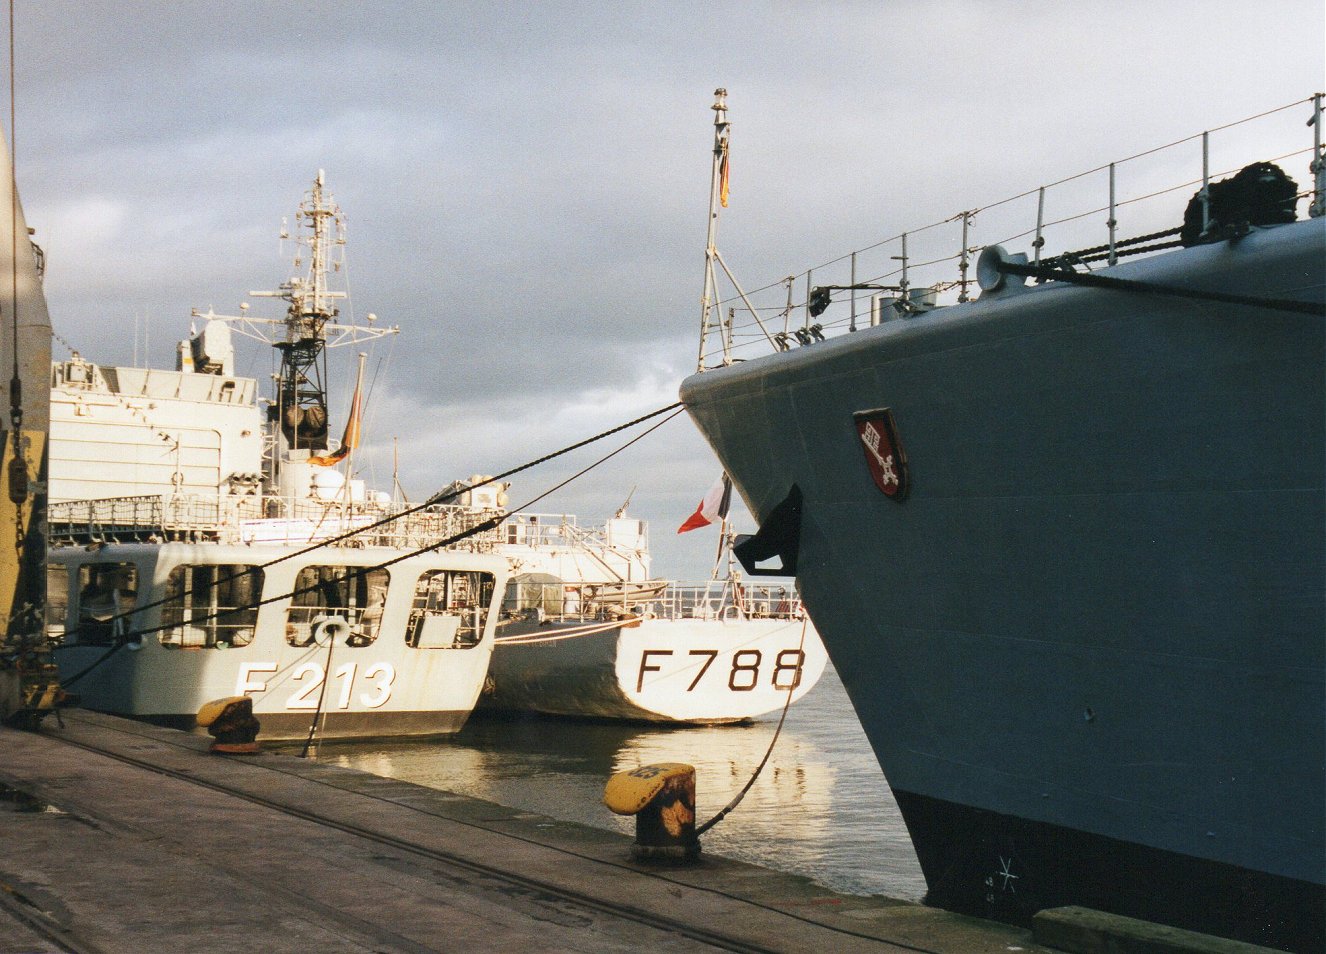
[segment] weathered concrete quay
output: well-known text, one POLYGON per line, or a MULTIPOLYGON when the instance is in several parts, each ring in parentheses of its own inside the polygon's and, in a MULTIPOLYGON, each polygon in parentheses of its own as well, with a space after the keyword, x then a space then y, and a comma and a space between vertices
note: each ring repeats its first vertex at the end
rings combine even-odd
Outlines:
MULTIPOLYGON (((1027 931, 904 902, 836 895, 803 879, 709 855, 690 868, 654 868, 631 861, 627 837, 448 793, 274 753, 229 758, 208 754, 206 738, 80 711, 65 714, 63 728, 50 718, 37 734, 0 728, 0 845, 0 952, 322 952, 723 950, 808 951, 1044 952, 1027 931)), ((1098 950, 1179 950, 1115 946, 1098 950)))

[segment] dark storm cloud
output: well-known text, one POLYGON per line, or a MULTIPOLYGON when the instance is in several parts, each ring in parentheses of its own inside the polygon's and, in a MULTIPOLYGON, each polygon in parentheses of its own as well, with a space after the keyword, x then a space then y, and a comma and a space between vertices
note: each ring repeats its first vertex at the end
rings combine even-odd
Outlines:
MULTIPOLYGON (((291 2, 152 3, 18 2, 18 177, 29 219, 49 255, 47 290, 56 329, 96 361, 130 363, 138 347, 165 364, 193 306, 233 313, 250 289, 276 287, 290 264, 275 235, 321 167, 348 220, 352 312, 402 326, 402 338, 384 348, 365 464, 379 485, 390 480, 392 437, 399 437, 402 482, 417 494, 477 471, 495 472, 669 402, 695 362, 715 86, 731 91, 733 198, 720 223, 719 246, 743 284, 753 289, 896 233, 1197 131, 1310 95, 1321 84, 1323 12, 1317 2, 1262 3, 1253 17, 1243 2, 1118 3, 1096 8, 1040 2, 556 4, 291 2)), ((684 418, 557 499, 596 517, 614 509, 637 482, 634 510, 653 521, 660 571, 669 572, 695 547, 672 533, 718 469, 684 418)), ((550 481, 579 467, 571 462, 537 478, 550 481)), ((266 373, 265 357, 245 370, 266 373)))

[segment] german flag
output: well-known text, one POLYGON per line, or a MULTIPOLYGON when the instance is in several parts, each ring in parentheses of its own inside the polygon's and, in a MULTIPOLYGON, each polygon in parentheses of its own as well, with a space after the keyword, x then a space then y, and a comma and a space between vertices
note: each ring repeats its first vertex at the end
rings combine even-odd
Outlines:
POLYGON ((729 193, 729 148, 726 140, 723 145, 723 150, 720 162, 720 199, 722 207, 726 208, 728 205, 729 193))
POLYGON ((362 407, 361 393, 362 373, 357 380, 350 415, 347 420, 340 447, 332 454, 324 456, 310 456, 307 462, 321 466, 332 466, 344 460, 359 443, 360 435, 362 407))

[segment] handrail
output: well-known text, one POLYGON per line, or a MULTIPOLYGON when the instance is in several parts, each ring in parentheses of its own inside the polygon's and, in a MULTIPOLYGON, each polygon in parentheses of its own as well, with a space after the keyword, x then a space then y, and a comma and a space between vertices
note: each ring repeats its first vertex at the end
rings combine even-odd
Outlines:
POLYGON ((752 585, 747 582, 733 579, 701 582, 655 580, 624 584, 571 582, 509 582, 502 613, 509 618, 531 616, 547 622, 580 622, 586 620, 628 620, 639 618, 719 620, 762 619, 802 620, 805 616, 804 608, 792 585, 752 585))
MULTIPOLYGON (((48 517, 53 543, 116 540, 299 544, 332 539, 358 527, 368 527, 398 513, 402 517, 334 544, 341 546, 378 546, 415 548, 456 534, 497 516, 497 511, 440 503, 415 512, 407 505, 359 501, 346 504, 339 500, 292 499, 270 495, 176 493, 63 501, 49 504, 48 517)), ((537 551, 574 550, 594 556, 632 554, 631 550, 610 545, 604 528, 581 528, 572 514, 521 513, 511 515, 497 527, 480 533, 465 541, 466 548, 488 551, 498 548, 524 547, 537 551)))
MULTIPOLYGON (((1326 148, 1323 144, 1323 93, 1308 97, 1150 149, 955 214, 937 222, 901 232, 812 267, 718 302, 716 309, 754 301, 753 314, 784 318, 788 327, 775 337, 784 351, 795 341, 810 345, 830 334, 863 328, 854 291, 849 312, 830 322, 812 314, 812 276, 817 287, 857 288, 874 285, 902 286, 935 292, 936 305, 970 301, 969 259, 981 247, 1036 237, 1030 244, 1038 254, 1052 233, 1060 249, 1103 245, 1108 261, 1123 241, 1115 236, 1157 232, 1182 221, 1182 207, 1175 216, 1172 204, 1155 202, 1180 191, 1205 190, 1211 180, 1232 174, 1257 160, 1279 163, 1306 157, 1306 183, 1293 166, 1289 171, 1300 183, 1299 199, 1310 216, 1326 215, 1326 148), (1175 184, 1159 185, 1158 176, 1170 174, 1175 152, 1187 149, 1195 172, 1175 184), (1222 156, 1240 156, 1238 161, 1222 159, 1222 171, 1210 172, 1211 142, 1215 133, 1222 133, 1222 156), (1307 104, 1311 107, 1312 144, 1303 144, 1302 114, 1296 111, 1307 104), (801 333, 795 333, 788 318, 795 311, 805 312, 801 333), (792 302, 792 285, 806 288, 804 300, 792 302), (983 234, 995 237, 982 241, 976 234, 978 219, 983 234), (1238 130, 1251 133, 1239 139, 1238 130)), ((752 349, 763 354, 766 339, 752 319, 735 323, 724 345, 701 354, 702 368, 731 363, 733 350, 752 349)), ((892 298, 876 295, 903 317, 932 308, 932 303, 914 304, 905 289, 892 298)))
MULTIPOLYGON (((53 543, 107 540, 137 540, 159 542, 179 540, 227 543, 266 543, 295 544, 327 540, 354 528, 374 523, 405 506, 358 502, 346 505, 339 501, 295 500, 273 496, 221 494, 209 495, 181 493, 54 502, 48 506, 48 519, 53 543)), ((377 546, 416 547, 432 540, 440 540, 490 519, 495 512, 440 504, 338 543, 345 546, 377 546)), ((499 529, 485 531, 467 542, 488 550, 502 541, 499 529)))

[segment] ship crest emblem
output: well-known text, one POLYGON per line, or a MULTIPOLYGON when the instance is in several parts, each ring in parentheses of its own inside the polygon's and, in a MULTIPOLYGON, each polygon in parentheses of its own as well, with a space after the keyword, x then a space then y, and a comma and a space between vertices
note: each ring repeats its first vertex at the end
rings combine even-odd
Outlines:
POLYGON ((856 412, 854 416, 856 428, 865 457, 867 467, 875 484, 882 493, 896 501, 904 500, 909 488, 909 479, 907 461, 897 434, 896 424, 890 408, 856 412))

